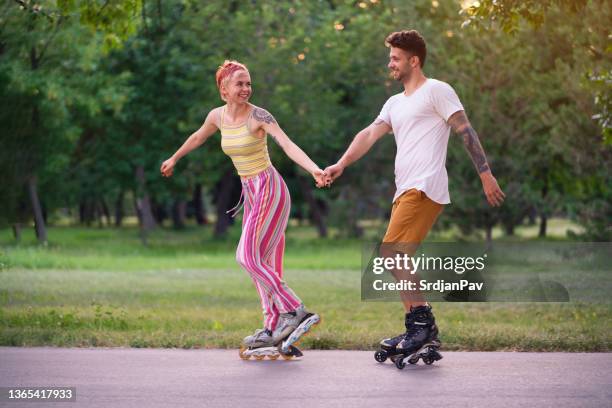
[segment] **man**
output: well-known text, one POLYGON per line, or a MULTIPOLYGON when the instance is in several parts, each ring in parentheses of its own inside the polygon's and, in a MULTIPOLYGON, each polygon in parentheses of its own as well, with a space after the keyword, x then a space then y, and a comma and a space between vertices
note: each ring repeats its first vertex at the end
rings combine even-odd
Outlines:
MULTIPOLYGON (((395 165, 396 192, 394 197, 391 216, 381 249, 388 256, 394 256, 388 250, 406 253, 412 257, 419 244, 426 236, 445 205, 450 203, 448 188, 448 178, 445 166, 448 141, 451 129, 463 137, 464 143, 481 179, 487 200, 493 206, 500 206, 505 196, 493 176, 477 134, 472 127, 453 88, 445 83, 425 76, 422 70, 426 59, 426 45, 422 36, 415 30, 390 33, 385 42, 390 49, 388 66, 394 79, 402 83, 405 91, 389 98, 375 121, 357 134, 345 153, 337 163, 326 168, 325 172, 331 182, 339 177, 346 167, 360 158, 385 134, 393 132, 397 146, 395 165)), ((415 352, 427 344, 439 346, 438 333, 431 307, 419 293, 405 291, 400 294, 406 311, 405 321, 406 332, 398 336, 382 340, 381 347, 389 352, 407 354, 415 352)), ((395 279, 415 279, 409 272, 394 270, 395 279)))

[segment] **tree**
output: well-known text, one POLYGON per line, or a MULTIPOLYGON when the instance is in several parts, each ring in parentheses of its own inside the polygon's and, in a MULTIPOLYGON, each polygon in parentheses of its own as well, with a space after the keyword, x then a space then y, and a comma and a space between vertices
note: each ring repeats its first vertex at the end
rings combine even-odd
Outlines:
MULTIPOLYGON (((68 121, 70 105, 85 103, 81 95, 72 87, 71 74, 79 70, 81 54, 87 44, 100 40, 96 35, 86 36, 83 28, 98 29, 106 40, 112 35, 116 43, 128 34, 133 24, 129 13, 136 10, 138 1, 108 1, 102 5, 87 1, 59 1, 41 5, 32 1, 16 0, 11 3, 5 3, 0 10, 4 23, 0 32, 0 69, 8 79, 4 82, 6 95, 11 95, 21 102, 19 115, 4 118, 8 123, 25 114, 29 118, 19 126, 8 124, 13 133, 3 133, 2 141, 15 150, 5 152, 11 160, 3 161, 4 165, 13 169, 11 173, 19 175, 11 180, 14 184, 5 188, 18 191, 21 185, 26 184, 39 242, 46 243, 47 237, 43 209, 39 196, 39 181, 53 174, 58 175, 62 172, 70 146, 79 130, 68 121)), ((15 202, 8 202, 7 208, 16 208, 15 202)), ((15 198, 17 194, 8 196, 15 198)))

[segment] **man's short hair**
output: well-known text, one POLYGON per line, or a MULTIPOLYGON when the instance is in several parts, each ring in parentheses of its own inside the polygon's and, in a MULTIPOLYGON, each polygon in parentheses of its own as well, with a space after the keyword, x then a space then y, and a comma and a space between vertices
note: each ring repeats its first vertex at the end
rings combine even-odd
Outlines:
POLYGON ((385 45, 399 48, 411 54, 419 57, 421 69, 424 65, 427 53, 425 40, 417 30, 404 30, 402 31, 394 32, 388 35, 385 41, 385 45))

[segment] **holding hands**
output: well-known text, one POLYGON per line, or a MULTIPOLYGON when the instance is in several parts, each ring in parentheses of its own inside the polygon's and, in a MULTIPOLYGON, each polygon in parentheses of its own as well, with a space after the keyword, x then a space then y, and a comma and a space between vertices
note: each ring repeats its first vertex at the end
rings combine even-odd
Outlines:
POLYGON ((322 170, 318 167, 312 174, 312 175, 318 188, 330 187, 333 181, 339 177, 343 171, 345 167, 338 163, 337 164, 331 165, 322 170))
POLYGON ((311 173, 315 181, 316 187, 320 188, 328 186, 327 179, 327 177, 324 171, 319 168, 318 168, 311 173))
POLYGON ((327 180, 328 186, 334 181, 343 173, 344 167, 339 162, 335 164, 327 167, 326 168, 324 172, 327 177, 326 182, 327 180))

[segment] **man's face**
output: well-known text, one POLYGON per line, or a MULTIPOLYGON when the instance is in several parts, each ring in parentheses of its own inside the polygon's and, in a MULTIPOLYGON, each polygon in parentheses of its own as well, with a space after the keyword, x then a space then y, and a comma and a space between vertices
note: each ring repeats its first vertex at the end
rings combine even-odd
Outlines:
POLYGON ((418 62, 418 58, 411 56, 408 52, 396 47, 390 47, 389 62, 388 67, 390 70, 390 75, 396 80, 402 82, 409 79, 418 62))

